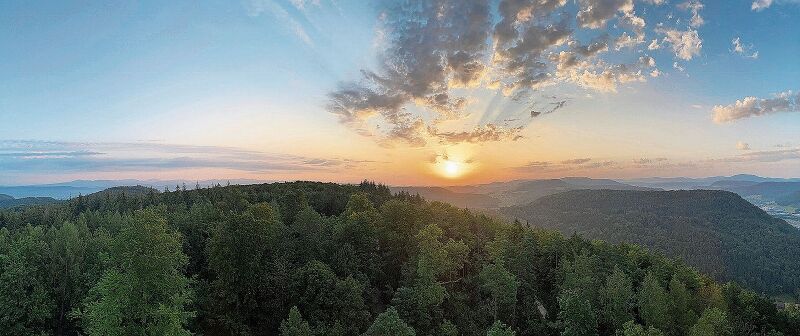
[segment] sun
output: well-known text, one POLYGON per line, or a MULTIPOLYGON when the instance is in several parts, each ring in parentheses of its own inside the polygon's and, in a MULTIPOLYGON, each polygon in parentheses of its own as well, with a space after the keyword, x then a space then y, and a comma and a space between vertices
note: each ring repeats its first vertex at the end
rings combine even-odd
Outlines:
POLYGON ((463 174, 463 168, 461 163, 459 162, 447 160, 443 162, 443 171, 445 176, 450 178, 454 178, 459 176, 463 174))

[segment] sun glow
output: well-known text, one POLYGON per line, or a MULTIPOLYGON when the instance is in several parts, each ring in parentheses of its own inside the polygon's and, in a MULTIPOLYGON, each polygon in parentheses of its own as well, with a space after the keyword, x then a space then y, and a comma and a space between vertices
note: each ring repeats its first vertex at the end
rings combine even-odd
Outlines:
POLYGON ((442 170, 445 177, 451 178, 455 178, 461 176, 464 172, 464 168, 462 163, 454 161, 447 160, 442 163, 442 170))

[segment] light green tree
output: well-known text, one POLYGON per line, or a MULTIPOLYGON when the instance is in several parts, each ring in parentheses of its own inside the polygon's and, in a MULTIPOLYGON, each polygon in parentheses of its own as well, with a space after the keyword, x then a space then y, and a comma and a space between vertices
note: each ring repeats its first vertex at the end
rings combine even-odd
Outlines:
POLYGON ((187 335, 191 334, 184 328, 188 320, 193 314, 186 309, 190 301, 189 279, 182 273, 187 263, 187 257, 182 253, 180 234, 169 232, 165 219, 154 211, 138 211, 124 223, 119 233, 113 238, 108 269, 98 283, 92 289, 85 310, 82 315, 87 333, 91 335, 187 335))
POLYGON ((603 315, 608 324, 615 329, 621 328, 623 324, 632 319, 632 313, 635 303, 635 296, 630 278, 620 269, 615 266, 612 272, 608 277, 602 292, 603 308, 603 315))
POLYGON ((413 328, 403 321, 398 314, 397 310, 393 307, 389 307, 386 311, 377 316, 374 322, 368 329, 364 336, 413 336, 416 334, 413 328))
POLYGON ((733 335, 726 313, 722 310, 718 308, 709 308, 704 311, 702 315, 691 329, 689 333, 690 336, 729 336, 733 335))
POLYGON ((494 319, 497 320, 499 316, 504 316, 513 317, 515 313, 517 291, 519 284, 515 276, 506 269, 500 262, 485 265, 480 274, 482 287, 490 293, 492 298, 492 310, 494 319))
POLYGON ((563 325, 562 336, 590 336, 598 334, 597 327, 597 320, 595 312, 589 300, 577 290, 567 290, 561 292, 558 298, 558 302, 560 309, 558 316, 559 320, 563 325))
POLYGON ((638 294, 638 304, 641 317, 647 326, 651 326, 660 330, 664 330, 669 327, 671 321, 669 313, 671 309, 671 304, 665 290, 661 285, 653 272, 649 271, 644 278, 638 294))

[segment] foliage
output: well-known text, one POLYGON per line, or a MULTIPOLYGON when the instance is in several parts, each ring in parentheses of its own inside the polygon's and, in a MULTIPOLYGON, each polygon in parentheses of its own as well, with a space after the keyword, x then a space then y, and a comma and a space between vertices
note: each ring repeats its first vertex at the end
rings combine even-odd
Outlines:
POLYGON ((706 190, 658 191, 608 190, 575 190, 544 197, 528 205, 505 208, 502 213, 536 226, 558 230, 565 234, 577 233, 591 239, 598 239, 616 243, 629 243, 638 244, 671 257, 678 258, 718 280, 726 281, 732 280, 758 292, 774 295, 791 295, 799 299, 800 277, 800 231, 783 221, 775 218, 733 193, 725 191, 706 190))
POLYGON ((108 193, 92 197, 80 197, 61 204, 0 210, 0 335, 83 335, 87 334, 128 335, 396 335, 668 335, 728 333, 738 335, 799 334, 800 314, 791 308, 779 310, 771 300, 735 284, 720 284, 681 263, 649 252, 638 246, 610 244, 510 222, 401 193, 393 196, 386 187, 370 182, 354 185, 306 182, 187 189, 181 186, 170 192, 108 193))
POLYGON ((385 311, 378 315, 373 323, 367 330, 364 336, 412 336, 416 335, 414 329, 404 322, 400 317, 394 307, 390 307, 385 311))
POLYGON ((287 319, 282 321, 280 325, 280 332, 281 336, 312 336, 312 332, 309 326, 309 323, 304 320, 303 319, 296 305, 290 309, 289 315, 287 319))

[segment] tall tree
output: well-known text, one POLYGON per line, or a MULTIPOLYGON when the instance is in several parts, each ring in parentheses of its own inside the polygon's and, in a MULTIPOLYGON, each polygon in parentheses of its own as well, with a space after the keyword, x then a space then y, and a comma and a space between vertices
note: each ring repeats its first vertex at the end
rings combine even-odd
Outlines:
POLYGON ((364 336, 415 336, 416 334, 413 328, 403 321, 398 314, 397 310, 393 307, 389 307, 386 311, 377 316, 373 324, 369 327, 364 336))
POLYGON ((560 294, 558 299, 560 310, 558 314, 559 320, 562 323, 563 329, 561 333, 562 336, 589 336, 598 335, 596 314, 589 300, 582 295, 576 290, 565 290, 560 294))
POLYGON ((137 212, 125 222, 119 233, 113 238, 110 255, 111 259, 107 270, 96 286, 92 288, 90 297, 82 316, 87 333, 91 335, 190 335, 189 331, 184 328, 193 313, 185 310, 192 294, 189 288, 189 279, 182 274, 187 263, 187 258, 181 249, 181 239, 178 233, 168 232, 166 220, 153 210, 137 212))
POLYGON ((619 336, 664 336, 664 334, 659 330, 652 327, 647 327, 646 329, 641 325, 637 324, 633 321, 629 321, 624 323, 621 329, 618 329, 617 334, 619 336))
POLYGON ((11 234, 4 228, 0 228, 0 236, 1 240, 0 253, 0 331, 9 335, 29 335, 43 333, 48 329, 46 323, 55 304, 52 291, 47 282, 46 276, 41 267, 47 264, 43 254, 46 249, 44 237, 44 231, 42 227, 26 226, 15 234, 11 234))
POLYGON ((632 312, 635 305, 635 294, 633 290, 631 280, 619 267, 615 266, 612 272, 608 277, 602 293, 603 307, 603 315, 605 320, 613 329, 617 329, 621 328, 623 324, 633 319, 632 312))
POLYGON ((246 333, 252 330, 268 330, 276 333, 285 308, 285 290, 288 277, 288 266, 276 255, 285 228, 272 207, 264 202, 252 206, 242 213, 234 213, 228 216, 225 221, 213 229, 208 244, 208 256, 209 269, 213 272, 212 291, 215 298, 207 309, 212 312, 213 324, 234 333, 246 333))
POLYGON ((671 317, 669 313, 671 309, 671 304, 666 292, 659 282, 658 278, 652 271, 648 271, 642 282, 638 295, 638 304, 641 317, 647 326, 651 326, 657 329, 666 330, 671 322, 671 317))
POLYGON ((677 274, 671 278, 669 285, 669 295, 671 299, 671 307, 672 311, 669 313, 674 317, 674 322, 672 325, 673 334, 680 335, 684 335, 688 333, 690 328, 694 325, 698 317, 692 308, 694 305, 692 304, 690 295, 685 285, 678 278, 677 274))
POLYGON ((692 336, 729 336, 733 335, 732 329, 728 321, 727 315, 723 310, 716 308, 709 308, 704 311, 702 315, 691 329, 689 335, 692 336))
POLYGON ((280 336, 311 336, 312 334, 309 323, 304 320, 301 315, 297 306, 293 306, 290 310, 289 315, 287 319, 282 321, 280 327, 280 336))
POLYGON ((506 325, 499 321, 495 321, 494 323, 487 332, 486 336, 515 336, 516 332, 510 327, 506 325))
POLYGON ((517 294, 518 282, 515 276, 511 273, 499 262, 489 264, 484 267, 480 274, 481 283, 484 289, 490 293, 492 301, 492 310, 494 320, 498 320, 499 316, 505 317, 507 323, 514 323, 515 309, 517 302, 517 294))

